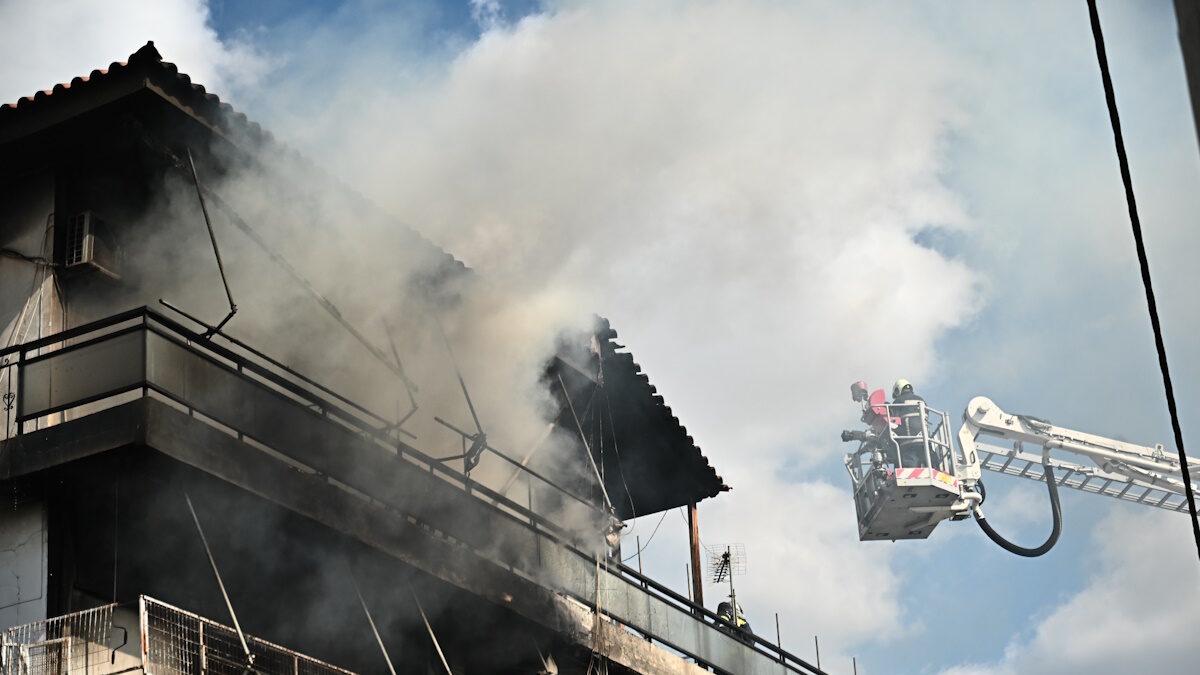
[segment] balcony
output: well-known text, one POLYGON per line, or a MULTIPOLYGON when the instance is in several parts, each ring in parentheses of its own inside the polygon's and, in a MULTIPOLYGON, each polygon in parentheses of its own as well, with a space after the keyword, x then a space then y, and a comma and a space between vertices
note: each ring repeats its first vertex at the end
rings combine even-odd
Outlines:
MULTIPOLYGON (((151 675, 197 675, 205 673, 238 675, 245 672, 247 660, 238 635, 232 628, 143 595, 134 608, 112 604, 7 629, 0 633, 0 673, 7 675, 108 675, 138 671, 151 675)), ((349 671, 249 635, 245 642, 254 660, 254 671, 263 675, 353 675, 349 671)))
MULTIPOLYGON (((366 544, 414 568, 519 614, 636 672, 703 672, 700 667, 748 675, 820 671, 779 647, 754 636, 745 643, 716 628, 716 615, 604 554, 600 531, 575 532, 521 503, 474 480, 403 441, 386 420, 240 342, 206 337, 146 307, 0 351, 0 394, 5 402, 0 447, 0 480, 17 478, 131 445, 144 446, 366 544)), ((510 459, 500 458, 540 491, 559 491, 559 500, 599 524, 607 515, 510 459)))

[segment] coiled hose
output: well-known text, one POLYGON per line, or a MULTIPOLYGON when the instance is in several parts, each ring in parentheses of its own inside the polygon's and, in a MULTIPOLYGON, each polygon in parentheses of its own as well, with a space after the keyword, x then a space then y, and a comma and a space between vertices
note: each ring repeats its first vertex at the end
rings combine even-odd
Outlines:
MULTIPOLYGON (((1025 557, 1038 557, 1048 552, 1057 542, 1061 533, 1062 525, 1061 510, 1056 481, 1051 468, 1048 464, 1043 464, 1044 476, 1048 489, 1052 510, 1052 531, 1046 541, 1036 548, 1025 548, 1011 542, 1000 535, 989 525, 980 508, 976 507, 974 511, 974 515, 977 522, 986 535, 994 542, 1011 553, 1025 557)), ((979 484, 981 494, 986 495, 981 480, 979 484)))

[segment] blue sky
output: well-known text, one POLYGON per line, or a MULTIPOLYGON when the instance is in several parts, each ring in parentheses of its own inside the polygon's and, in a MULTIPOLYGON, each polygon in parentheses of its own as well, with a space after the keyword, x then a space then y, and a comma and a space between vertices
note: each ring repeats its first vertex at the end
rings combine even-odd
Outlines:
MULTIPOLYGON (((605 315, 735 491, 700 508, 704 543, 745 542, 751 560, 738 597, 761 632, 779 611, 786 646, 806 657, 820 634, 823 665, 844 673, 856 655, 860 673, 1183 672, 1193 663, 1191 628, 1200 617, 1195 550, 1186 518, 1084 495, 1064 494, 1064 533, 1056 549, 1040 560, 1019 559, 995 547, 969 522, 943 524, 926 542, 858 543, 838 433, 856 421, 847 385, 863 378, 880 387, 907 376, 931 404, 956 415, 973 395, 1074 428, 1170 448, 1170 431, 1084 3, 965 3, 497 3, 491 13, 465 3, 171 1, 145 12, 67 3, 52 17, 31 4, 0 3, 7 58, 0 60, 0 98, 7 101, 119 59, 153 38, 166 59, 488 276, 542 308, 549 288, 605 315)), ((1170 2, 1099 3, 1187 442, 1196 448, 1200 314, 1191 289, 1199 287, 1200 160, 1170 2)), ((995 477, 988 481, 991 522, 1022 542, 1040 542, 1048 528, 1046 497, 1038 485, 995 477)), ((644 553, 647 569, 682 591, 686 552, 683 519, 671 512, 644 553)), ((629 535, 647 540, 660 518, 650 516, 629 535)))

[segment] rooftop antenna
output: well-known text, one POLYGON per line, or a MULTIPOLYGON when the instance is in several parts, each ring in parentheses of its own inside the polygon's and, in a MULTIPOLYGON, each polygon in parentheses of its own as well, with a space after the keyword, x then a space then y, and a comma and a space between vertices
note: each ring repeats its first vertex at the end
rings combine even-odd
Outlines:
POLYGON ((407 376, 402 373, 402 368, 392 363, 382 351, 372 343, 345 318, 334 304, 323 295, 291 265, 289 261, 276 251, 228 204, 209 188, 203 188, 203 191, 217 208, 223 212, 231 224, 241 231, 315 300, 321 307, 371 354, 398 377, 407 381, 407 376))
MULTIPOLYGON (((403 381, 408 388, 415 392, 416 386, 405 374, 397 356, 395 365, 373 344, 342 316, 341 312, 288 262, 284 257, 273 249, 239 216, 237 212, 211 189, 203 186, 199 183, 190 148, 186 147, 188 162, 217 260, 230 306, 230 313, 214 327, 184 312, 172 304, 160 299, 160 303, 205 327, 204 337, 209 338, 218 333, 237 311, 226 275, 204 198, 205 193, 216 207, 223 212, 230 223, 240 230, 312 297, 320 306, 370 353, 403 381)), ((170 149, 151 140, 143 132, 142 141, 155 151, 167 158, 177 167, 183 167, 183 161, 170 149)), ((400 428, 398 424, 393 427, 411 437, 415 436, 400 428)))
POLYGON ((185 147, 189 166, 207 229, 214 252, 228 302, 230 308, 229 312, 215 327, 211 327, 204 335, 205 339, 209 339, 223 327, 236 313, 238 308, 234 300, 226 273, 213 226, 208 212, 203 193, 194 162, 190 147, 185 147))
POLYGON ((744 575, 746 571, 746 556, 744 544, 734 543, 716 547, 710 550, 709 573, 713 583, 721 583, 728 579, 730 591, 729 597, 733 610, 733 619, 736 627, 737 618, 741 613, 737 603, 733 579, 733 575, 744 575), (713 554, 714 550, 719 552, 713 554))
MULTIPOLYGON (((581 424, 580 419, 573 405, 570 395, 561 375, 557 374, 557 378, 577 429, 589 463, 596 478, 606 506, 610 514, 615 517, 615 509, 606 489, 604 480, 592 454, 591 448, 581 424)), ((588 415, 586 409, 584 415, 588 415)))
POLYGON ((396 347, 395 341, 392 336, 392 331, 390 326, 385 319, 383 325, 396 366, 398 375, 405 387, 411 407, 409 411, 395 423, 394 428, 401 430, 402 425, 410 419, 418 410, 418 405, 414 394, 419 391, 416 385, 407 375, 404 369, 396 347))
POLYGON ((198 531, 200 538, 209 560, 243 650, 247 661, 244 673, 254 673, 254 656, 251 652, 233 608, 229 597, 220 575, 212 553, 189 495, 185 491, 184 496, 198 531))
MULTIPOLYGON (((478 465, 483 451, 488 447, 486 435, 482 427, 460 369, 447 336, 441 322, 435 312, 433 318, 444 343, 474 422, 476 433, 471 435, 458 431, 463 437, 464 451, 462 455, 445 458, 442 461, 460 458, 464 459, 464 474, 469 476, 472 469, 478 465), (466 447, 466 440, 471 440, 470 448, 466 447)), ((458 430, 439 418, 435 417, 436 421, 452 429, 458 430)))
MULTIPOLYGON (((450 358, 476 428, 476 433, 470 434, 438 416, 434 416, 435 421, 462 436, 463 454, 439 458, 438 461, 446 462, 462 458, 464 462, 464 472, 467 477, 478 464, 484 451, 490 450, 503 460, 523 470, 530 475, 549 484, 559 486, 527 466, 528 459, 532 454, 533 450, 520 462, 488 444, 487 436, 483 429, 446 333, 438 315, 434 313, 433 318, 450 358), (467 441, 472 442, 468 448, 467 441)), ((613 521, 608 528, 608 534, 613 535, 625 526, 615 518, 615 511, 589 451, 587 453, 600 484, 606 506, 613 521)), ((546 434, 553 430, 549 427, 546 434)), ((505 491, 509 488, 506 484, 505 491)))

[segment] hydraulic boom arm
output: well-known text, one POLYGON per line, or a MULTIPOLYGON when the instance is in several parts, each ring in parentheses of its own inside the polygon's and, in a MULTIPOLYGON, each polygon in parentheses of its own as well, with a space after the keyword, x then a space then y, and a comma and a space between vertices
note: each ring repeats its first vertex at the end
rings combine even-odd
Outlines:
MULTIPOLYGON (((869 391, 864 381, 851 385, 852 399, 861 405, 865 429, 842 431, 842 441, 859 443, 857 449, 845 455, 845 464, 852 480, 860 540, 924 539, 943 520, 957 521, 972 516, 990 539, 1010 552, 1027 557, 1042 556, 1055 545, 1063 528, 1058 488, 1064 487, 1180 512, 1189 512, 1179 459, 1159 445, 1144 446, 1061 427, 1036 417, 1007 413, 985 396, 972 399, 964 412, 956 449, 952 446, 947 415, 920 402, 887 402, 884 390, 869 391), (981 478, 983 469, 1046 483, 1052 515, 1051 531, 1043 544, 1027 548, 1008 541, 991 527, 982 508, 987 495, 981 478)), ((1188 460, 1189 473, 1200 475, 1200 460, 1188 460)))
MULTIPOLYGON (((1034 465, 1048 465, 1056 470, 1058 485, 1177 511, 1187 511, 1179 460, 1160 446, 1142 446, 1057 426, 1038 418, 1007 413, 986 397, 976 397, 970 401, 963 415, 963 424, 959 432, 959 443, 968 463, 993 471, 1042 481, 1042 472, 1034 465), (1010 448, 998 447, 988 441, 999 439, 1012 443, 1010 448)), ((1200 462, 1189 459, 1189 470, 1200 471, 1200 462)))

